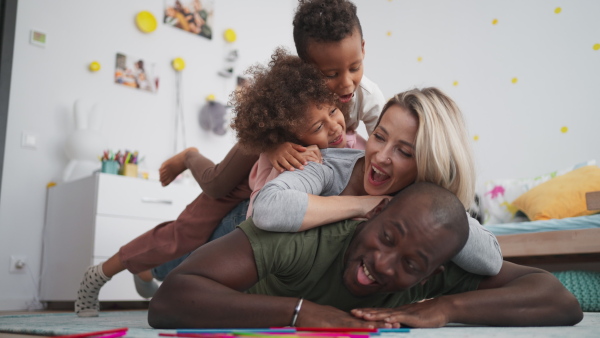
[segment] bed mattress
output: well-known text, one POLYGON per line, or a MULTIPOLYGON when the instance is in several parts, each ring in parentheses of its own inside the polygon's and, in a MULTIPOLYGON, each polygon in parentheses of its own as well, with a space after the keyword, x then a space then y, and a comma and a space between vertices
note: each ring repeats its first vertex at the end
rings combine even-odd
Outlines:
POLYGON ((583 229, 600 228, 600 214, 594 214, 594 215, 574 217, 570 218, 521 222, 486 225, 485 227, 496 235, 504 235, 528 233, 553 231, 570 230, 583 229))

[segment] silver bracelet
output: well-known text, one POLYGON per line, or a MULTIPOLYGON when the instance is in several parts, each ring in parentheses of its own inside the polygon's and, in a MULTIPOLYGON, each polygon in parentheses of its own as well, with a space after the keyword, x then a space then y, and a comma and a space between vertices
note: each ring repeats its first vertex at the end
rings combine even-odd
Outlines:
POLYGON ((294 310, 292 321, 290 326, 293 327, 295 327, 296 322, 301 308, 303 302, 303 298, 300 298, 294 310))

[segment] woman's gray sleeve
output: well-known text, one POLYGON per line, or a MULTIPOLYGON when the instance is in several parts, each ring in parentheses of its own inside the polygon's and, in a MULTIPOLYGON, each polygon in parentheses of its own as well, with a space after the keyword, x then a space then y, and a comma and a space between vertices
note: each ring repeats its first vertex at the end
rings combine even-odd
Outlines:
POLYGON ((484 227, 475 219, 469 216, 469 236, 464 248, 451 260, 463 269, 467 271, 475 274, 493 276, 498 274, 502 265, 503 258, 499 244, 494 234, 484 227))
POLYGON ((260 191, 253 202, 253 210, 252 217, 256 226, 262 230, 280 232, 297 232, 302 224, 308 205, 308 194, 321 195, 327 186, 332 174, 329 169, 322 165, 309 162, 303 170, 298 170, 291 172, 285 172, 266 184, 260 191))

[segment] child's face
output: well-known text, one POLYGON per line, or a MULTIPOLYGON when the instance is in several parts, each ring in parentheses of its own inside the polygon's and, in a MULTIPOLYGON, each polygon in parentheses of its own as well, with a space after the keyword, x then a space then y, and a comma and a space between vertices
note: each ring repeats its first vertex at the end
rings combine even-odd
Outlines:
POLYGON ((319 105, 311 104, 306 117, 307 127, 298 133, 298 139, 305 145, 316 145, 319 149, 330 148, 342 148, 346 147, 346 129, 344 117, 342 113, 337 107, 326 105, 319 105))
POLYGON ((328 88, 339 96, 341 102, 346 103, 350 101, 355 91, 359 85, 363 75, 364 44, 357 27, 353 33, 340 41, 336 42, 319 42, 313 41, 308 44, 307 53, 311 62, 315 64, 320 71, 326 76, 328 88))

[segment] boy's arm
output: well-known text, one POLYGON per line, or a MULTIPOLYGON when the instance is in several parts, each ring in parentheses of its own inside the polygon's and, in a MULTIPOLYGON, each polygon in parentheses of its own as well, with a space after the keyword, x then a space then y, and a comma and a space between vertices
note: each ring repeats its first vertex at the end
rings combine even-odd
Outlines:
MULTIPOLYGON (((153 328, 193 328, 222 327, 226 328, 255 327, 278 327, 290 325, 299 298, 281 297, 246 294, 242 292, 258 282, 258 275, 251 244, 242 230, 237 229, 228 235, 209 243, 198 249, 169 274, 150 302, 148 321, 153 328)), ((316 304, 305 300, 301 306, 296 326, 335 326, 339 327, 352 326, 386 326, 382 323, 366 322, 336 308, 316 304)))
POLYGON ((496 275, 500 270, 503 263, 503 259, 500 246, 494 234, 480 225, 478 221, 468 215, 469 227, 469 236, 467 242, 463 248, 452 260, 456 264, 466 271, 476 274, 488 276, 496 275))
POLYGON ((445 296, 392 309, 358 309, 352 311, 355 316, 366 320, 383 321, 391 323, 396 327, 400 325, 406 325, 416 327, 440 327, 450 323, 457 323, 500 326, 555 326, 576 325, 583 317, 583 313, 577 300, 552 274, 539 269, 518 265, 505 261, 499 274, 485 279, 480 284, 478 290, 445 296))

